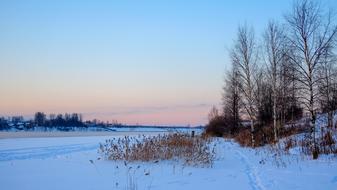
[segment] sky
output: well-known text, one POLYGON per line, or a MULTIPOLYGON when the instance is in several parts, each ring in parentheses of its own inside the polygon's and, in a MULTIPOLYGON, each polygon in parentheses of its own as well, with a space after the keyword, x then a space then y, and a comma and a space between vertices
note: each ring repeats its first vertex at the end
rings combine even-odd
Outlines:
MULTIPOLYGON (((0 0, 0 116, 21 115, 29 118, 37 111, 48 113, 82 113, 85 119, 96 118, 103 121, 117 120, 122 123, 131 124, 158 125, 202 125, 207 123, 207 114, 213 105, 217 106, 221 105, 221 97, 224 75, 230 64, 227 52, 233 43, 238 26, 246 23, 254 28, 257 36, 261 35, 270 19, 282 21, 284 15, 292 6, 293 0, 225 0, 221 1, 211 0, 200 1, 196 0, 89 0, 0 0)), ((336 3, 332 0, 324 0, 325 5, 336 7, 336 3)))

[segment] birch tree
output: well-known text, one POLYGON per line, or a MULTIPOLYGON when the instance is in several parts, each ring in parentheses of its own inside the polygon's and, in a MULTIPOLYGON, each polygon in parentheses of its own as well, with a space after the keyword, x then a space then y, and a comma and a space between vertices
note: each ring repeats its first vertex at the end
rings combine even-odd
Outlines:
POLYGON ((298 80, 301 84, 302 103, 310 114, 311 120, 311 125, 312 143, 314 152, 317 152, 317 149, 315 137, 315 125, 318 94, 317 86, 320 79, 318 76, 318 68, 321 63, 325 53, 330 52, 329 49, 333 48, 336 37, 337 27, 334 25, 331 13, 325 13, 318 4, 313 1, 307 0, 304 0, 295 2, 292 12, 285 17, 288 24, 290 31, 289 39, 293 54, 290 58, 296 69, 299 74, 298 80))
POLYGON ((281 27, 275 22, 270 21, 268 25, 264 35, 264 46, 266 58, 267 65, 270 81, 272 88, 272 96, 273 108, 272 112, 273 118, 273 123, 274 137, 275 143, 278 139, 277 134, 277 109, 278 95, 277 97, 279 86, 279 80, 278 73, 280 69, 285 53, 285 36, 281 27))
POLYGON ((332 129, 333 123, 333 114, 334 112, 337 108, 337 101, 335 98, 336 91, 337 91, 336 87, 337 81, 336 74, 336 58, 335 60, 333 56, 327 56, 330 54, 326 54, 326 55, 323 59, 323 60, 322 64, 319 70, 319 78, 321 79, 319 83, 320 103, 321 111, 325 113, 327 113, 328 122, 327 126, 332 129))
MULTIPOLYGON (((223 95, 222 99, 223 103, 223 111, 224 117, 228 119, 234 130, 237 130, 240 124, 240 117, 241 103, 240 86, 240 82, 238 70, 236 66, 232 64, 232 67, 230 71, 226 73, 225 84, 223 88, 223 95)), ((234 132, 232 129, 232 133, 234 132)))
POLYGON ((242 99, 243 107, 250 121, 251 135, 251 142, 253 147, 255 146, 254 133, 254 122, 256 119, 256 100, 254 94, 256 87, 254 77, 255 70, 257 69, 257 49, 254 35, 254 31, 252 29, 248 29, 247 25, 239 27, 236 40, 233 48, 231 52, 231 58, 233 63, 238 69, 238 74, 240 78, 241 83, 240 88, 242 95, 242 99))

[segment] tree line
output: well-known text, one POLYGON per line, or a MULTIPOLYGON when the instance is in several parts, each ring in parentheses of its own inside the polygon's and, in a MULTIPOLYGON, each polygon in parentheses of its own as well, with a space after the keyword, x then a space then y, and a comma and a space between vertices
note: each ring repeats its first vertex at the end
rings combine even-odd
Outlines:
POLYGON ((333 11, 327 9, 316 1, 310 0, 295 1, 291 11, 284 16, 283 22, 270 21, 259 41, 255 35, 254 28, 245 24, 238 27, 237 36, 230 51, 231 68, 226 72, 223 96, 223 109, 220 115, 217 110, 213 109, 210 114, 211 119, 217 116, 233 130, 242 124, 242 120, 248 120, 251 133, 251 141, 253 148, 255 145, 254 134, 257 126, 272 126, 275 142, 278 141, 278 132, 281 127, 302 117, 305 112, 310 118, 309 126, 312 138, 312 146, 316 148, 315 125, 318 112, 328 113, 328 126, 333 128, 333 114, 337 107, 337 85, 336 50, 337 26, 333 11))
POLYGON ((78 113, 52 114, 47 115, 43 112, 35 112, 33 119, 25 120, 23 116, 13 116, 8 118, 0 117, 0 130, 6 130, 10 129, 14 127, 17 128, 21 126, 25 129, 31 129, 35 127, 53 128, 54 127, 59 128, 63 130, 67 130, 67 128, 72 127, 87 127, 91 126, 110 127, 112 126, 119 127, 123 125, 117 122, 119 121, 114 120, 111 122, 105 122, 95 119, 91 120, 83 121, 83 115, 78 113))
POLYGON ((34 123, 38 126, 50 127, 59 126, 67 127, 70 126, 82 127, 86 125, 84 123, 82 120, 82 115, 77 113, 67 114, 69 113, 63 114, 65 115, 59 114, 51 114, 49 115, 49 119, 47 119, 46 114, 42 112, 36 112, 34 116, 34 123))

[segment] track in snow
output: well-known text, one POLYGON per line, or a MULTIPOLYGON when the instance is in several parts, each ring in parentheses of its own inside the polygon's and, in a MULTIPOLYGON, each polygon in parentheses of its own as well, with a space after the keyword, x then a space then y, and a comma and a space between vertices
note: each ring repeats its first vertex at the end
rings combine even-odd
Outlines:
POLYGON ((237 150, 236 152, 235 152, 240 161, 244 164, 245 168, 245 172, 249 179, 250 185, 251 186, 253 190, 266 190, 266 189, 263 185, 260 178, 257 173, 256 168, 257 167, 253 167, 246 156, 241 152, 237 150))

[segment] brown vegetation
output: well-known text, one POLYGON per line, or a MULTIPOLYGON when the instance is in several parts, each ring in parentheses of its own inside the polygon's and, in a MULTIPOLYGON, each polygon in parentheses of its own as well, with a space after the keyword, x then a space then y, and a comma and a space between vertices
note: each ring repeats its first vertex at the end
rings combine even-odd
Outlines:
MULTIPOLYGON (((238 127, 234 127, 231 123, 227 121, 225 117, 219 116, 212 119, 206 127, 205 133, 209 135, 228 138, 232 138, 236 141, 242 146, 246 146, 253 147, 251 139, 251 129, 242 125, 238 127)), ((254 134, 255 142, 254 147, 263 146, 267 144, 275 144, 274 131, 273 126, 270 124, 265 126, 259 125, 255 125, 255 129, 254 134)), ((280 128, 277 130, 279 138, 288 137, 297 134, 308 132, 309 128, 305 126, 298 125, 296 126, 289 126, 280 128)))
POLYGON ((215 155, 214 147, 211 147, 211 139, 199 136, 192 137, 187 134, 182 134, 176 133, 174 134, 167 134, 155 136, 145 136, 117 138, 106 140, 104 144, 100 144, 99 152, 108 160, 133 162, 134 161, 146 161, 144 162, 152 161, 157 162, 161 160, 175 160, 182 161, 186 164, 191 165, 211 166, 213 162, 215 155))
POLYGON ((336 131, 329 131, 327 132, 322 134, 321 137, 316 139, 317 143, 317 147, 314 148, 312 145, 311 137, 308 133, 306 134, 301 138, 290 137, 283 141, 283 149, 288 153, 290 149, 295 147, 299 147, 299 150, 301 154, 308 155, 312 155, 313 159, 317 159, 318 158, 320 154, 337 154, 337 148, 336 143, 337 135, 336 131))
POLYGON ((319 112, 328 114, 328 126, 332 129, 334 112, 337 108, 336 55, 337 26, 334 11, 326 8, 313 0, 301 0, 295 2, 292 9, 286 14, 284 22, 271 21, 264 34, 262 43, 258 43, 253 27, 246 24, 238 27, 237 36, 230 50, 231 67, 227 72, 224 85, 222 113, 218 113, 210 120, 206 133, 218 136, 225 136, 233 138, 242 145, 255 147, 277 142, 281 138, 309 130, 311 139, 310 146, 315 159, 322 150, 315 150, 321 146, 326 147, 325 143, 331 143, 331 139, 317 136, 315 128, 317 117, 319 112), (310 123, 305 125, 307 129, 299 128, 287 128, 287 124, 301 118, 306 113, 310 123), (241 124, 243 118, 250 121, 241 124), (322 142, 317 142, 320 137, 322 142), (285 26, 287 31, 282 30, 285 26), (261 46, 262 51, 258 50, 261 46))
MULTIPOLYGON (((263 146, 267 144, 272 144, 276 143, 275 140, 274 135, 274 131, 272 126, 258 126, 260 127, 256 127, 256 130, 254 134, 255 138, 255 147, 259 146, 263 146)), ((308 129, 304 127, 286 127, 278 129, 278 135, 279 139, 302 133, 308 131, 308 129)), ((252 146, 251 142, 250 141, 250 130, 248 129, 242 129, 238 134, 234 136, 234 139, 242 146, 252 146)))
POLYGON ((329 131, 325 133, 321 136, 322 137, 316 139, 317 143, 317 147, 314 149, 310 140, 310 136, 306 136, 301 140, 298 142, 298 146, 302 147, 301 148, 302 153, 309 155, 312 154, 315 159, 315 157, 317 158, 319 154, 337 154, 337 148, 336 141, 337 137, 336 133, 333 133, 329 131))

